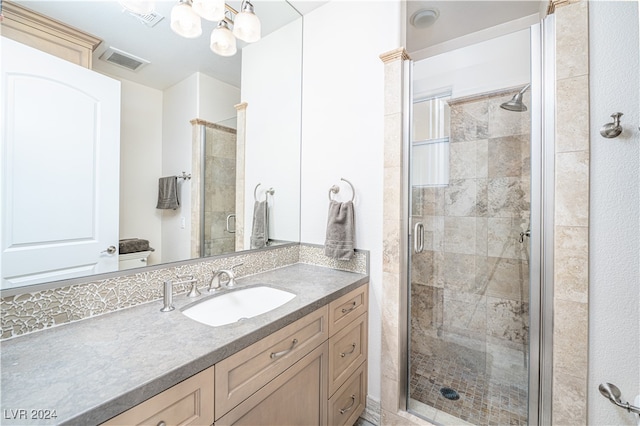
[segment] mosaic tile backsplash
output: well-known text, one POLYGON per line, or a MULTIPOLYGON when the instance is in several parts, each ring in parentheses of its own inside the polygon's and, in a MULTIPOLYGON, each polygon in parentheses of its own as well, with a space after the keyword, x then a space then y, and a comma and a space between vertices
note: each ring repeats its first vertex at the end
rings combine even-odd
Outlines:
MULTIPOLYGON (((351 261, 335 261, 324 256, 322 246, 316 246, 292 244, 269 249, 242 253, 235 255, 191 262, 165 268, 143 271, 100 280, 84 282, 56 288, 11 296, 3 297, 0 302, 2 335, 1 340, 75 321, 84 319, 157 300, 162 299, 162 282, 169 280, 178 281, 177 275, 193 275, 199 288, 206 288, 214 270, 227 269, 242 262, 242 265, 235 268, 238 277, 249 276, 300 262, 366 274, 368 270, 368 252, 359 250, 351 261)), ((189 290, 190 284, 174 285, 175 295, 189 290)))

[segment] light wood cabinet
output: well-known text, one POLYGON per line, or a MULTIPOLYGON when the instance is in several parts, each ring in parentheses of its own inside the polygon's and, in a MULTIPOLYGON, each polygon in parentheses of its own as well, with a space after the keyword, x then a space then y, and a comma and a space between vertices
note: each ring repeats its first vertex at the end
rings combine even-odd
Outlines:
POLYGON ((246 399, 259 389, 282 373, 313 349, 327 340, 327 306, 324 307, 306 316, 216 364, 216 386, 215 405, 218 418, 246 399))
POLYGON ((213 401, 214 387, 214 367, 210 367, 157 395, 102 424, 105 426, 128 425, 164 425, 168 426, 175 425, 211 425, 214 420, 214 405, 213 401))
POLYGON ((367 382, 368 324, 368 284, 358 288, 337 299, 329 304, 329 353, 328 392, 329 398, 327 419, 329 425, 353 425, 364 410, 366 402, 367 382))
POLYGON ((367 364, 363 362, 360 366, 343 386, 330 398, 328 406, 328 421, 331 426, 353 425, 364 410, 366 402, 367 380, 367 364))
POLYGON ((329 349, 330 353, 329 362, 329 395, 333 395, 341 385, 345 383, 358 368, 367 358, 368 343, 367 326, 367 313, 365 312, 352 323, 342 329, 329 339, 329 349))
POLYGON ((326 378, 328 350, 326 341, 262 388, 216 422, 216 426, 244 425, 248 426, 265 425, 326 425, 327 405, 326 378))
POLYGON ((348 293, 326 306, 230 357, 216 364, 216 426, 223 425, 346 425, 353 424, 362 413, 366 402, 367 378, 368 319, 368 290, 366 284, 348 293))
POLYGON ((105 425, 171 424, 192 425, 210 425, 215 420, 215 426, 242 425, 353 425, 365 408, 367 386, 368 290, 366 284, 219 362, 215 365, 108 421, 105 425))
POLYGON ((368 285, 364 285, 344 295, 329 304, 329 335, 332 336, 337 332, 353 321, 368 310, 368 285))
POLYGON ((3 36, 90 69, 92 68, 92 53, 102 41, 92 35, 40 14, 10 1, 4 0, 2 4, 2 11, 4 19, 0 25, 0 34, 3 36))

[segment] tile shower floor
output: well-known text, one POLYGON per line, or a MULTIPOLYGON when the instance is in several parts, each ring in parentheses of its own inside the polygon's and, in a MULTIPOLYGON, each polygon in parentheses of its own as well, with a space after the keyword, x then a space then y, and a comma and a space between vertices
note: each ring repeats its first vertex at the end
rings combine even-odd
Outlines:
POLYGON ((438 357, 412 352, 410 362, 410 397, 427 405, 476 425, 527 425, 527 383, 508 383, 504 380, 500 381, 493 379, 474 365, 455 355, 448 357, 438 357), (439 390, 445 386, 456 390, 460 397, 458 400, 450 400, 445 398, 439 390))

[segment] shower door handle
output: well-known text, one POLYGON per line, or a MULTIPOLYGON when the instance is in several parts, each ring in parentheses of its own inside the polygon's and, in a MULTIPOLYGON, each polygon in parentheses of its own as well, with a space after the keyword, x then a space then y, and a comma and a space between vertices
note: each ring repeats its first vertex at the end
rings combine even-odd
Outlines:
POLYGON ((414 229, 414 252, 417 253, 421 253, 424 249, 424 225, 420 222, 419 222, 415 224, 414 229))
POLYGON ((236 215, 234 214, 229 214, 226 218, 226 231, 229 233, 234 233, 236 232, 234 228, 233 231, 230 227, 230 219, 233 218, 234 218, 235 221, 236 215))

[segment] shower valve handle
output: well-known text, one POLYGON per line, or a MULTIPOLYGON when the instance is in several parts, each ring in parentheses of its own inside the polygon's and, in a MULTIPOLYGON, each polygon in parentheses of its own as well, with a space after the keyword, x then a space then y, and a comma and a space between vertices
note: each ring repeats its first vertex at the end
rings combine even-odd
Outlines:
POLYGON ((523 243, 524 241, 525 236, 529 238, 531 233, 529 229, 525 231, 520 233, 519 243, 523 243))

